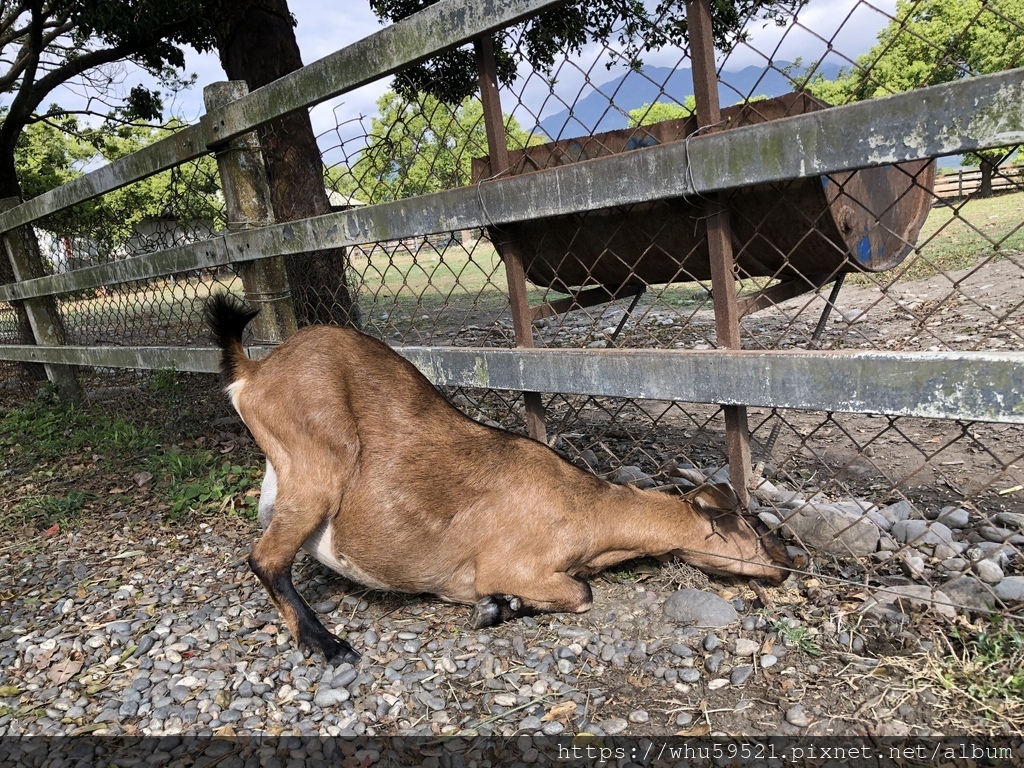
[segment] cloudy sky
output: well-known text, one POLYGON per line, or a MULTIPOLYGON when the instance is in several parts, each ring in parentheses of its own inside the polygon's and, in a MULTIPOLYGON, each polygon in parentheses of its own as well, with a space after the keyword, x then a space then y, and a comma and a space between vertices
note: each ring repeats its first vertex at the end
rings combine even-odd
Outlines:
MULTIPOLYGON (((799 24, 783 28, 757 21, 748 28, 749 42, 738 47, 723 64, 724 71, 734 71, 750 65, 765 66, 769 58, 774 61, 791 61, 801 56, 808 63, 829 54, 830 60, 842 65, 869 49, 895 5, 895 0, 811 0, 800 14, 799 24), (845 58, 830 54, 829 50, 842 52, 845 58)), ((365 0, 331 3, 320 0, 290 0, 289 5, 297 21, 296 34, 304 62, 310 63, 381 29, 381 25, 365 0)), ((530 129, 537 120, 556 112, 589 92, 588 77, 597 85, 614 79, 624 72, 621 68, 606 70, 597 45, 584 50, 574 66, 562 66, 557 73, 557 99, 550 98, 550 90, 541 78, 525 78, 517 87, 517 93, 503 95, 503 107, 510 112, 518 101, 524 102, 514 113, 521 125, 530 129)), ((388 79, 364 87, 312 109, 314 127, 325 149, 345 138, 360 135, 359 119, 366 128, 376 111, 375 102, 388 85, 388 79)), ((195 123, 203 112, 202 87, 225 77, 215 55, 188 53, 187 71, 198 75, 197 85, 168 106, 167 112, 195 123)), ((645 63, 664 67, 688 66, 677 49, 648 54, 645 63)), ((120 74, 125 91, 145 79, 138 72, 123 70, 120 74)), ((63 92, 52 99, 66 105, 77 97, 63 92)))

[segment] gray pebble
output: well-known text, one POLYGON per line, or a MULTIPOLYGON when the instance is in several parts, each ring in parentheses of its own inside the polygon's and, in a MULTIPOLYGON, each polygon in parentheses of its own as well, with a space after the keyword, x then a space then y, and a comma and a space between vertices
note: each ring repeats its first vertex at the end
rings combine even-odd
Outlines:
POLYGON ((348 701, 350 697, 349 691, 343 687, 334 688, 324 687, 318 687, 313 699, 314 704, 322 708, 333 707, 348 701))
POLYGON ((733 686, 740 686, 746 683, 752 675, 754 670, 753 666, 749 665, 743 665, 733 669, 730 676, 730 684, 733 686))
POLYGON ((706 670, 710 673, 716 673, 724 660, 724 654, 721 650, 716 652, 707 657, 704 664, 706 670))
POLYGON ((785 715, 786 721, 792 725, 799 727, 805 727, 811 723, 809 716, 805 713, 802 705, 797 704, 788 709, 785 715))
POLYGON ((599 723, 600 728, 608 735, 611 736, 617 735, 623 733, 628 727, 628 722, 622 718, 613 718, 599 723))
POLYGON ((686 645, 678 643, 675 643, 670 646, 670 652, 676 656, 682 658, 693 657, 693 650, 686 645))
POLYGON ((680 669, 678 673, 678 678, 681 682, 691 684, 697 682, 700 678, 700 672, 695 668, 680 669))
POLYGON ((738 638, 735 642, 734 652, 736 656, 743 657, 750 657, 757 653, 760 648, 760 643, 747 638, 738 638))

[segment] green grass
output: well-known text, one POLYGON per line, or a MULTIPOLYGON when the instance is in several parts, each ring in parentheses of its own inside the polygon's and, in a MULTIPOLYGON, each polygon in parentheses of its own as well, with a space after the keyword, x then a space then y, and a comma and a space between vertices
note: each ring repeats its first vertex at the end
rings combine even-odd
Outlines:
POLYGON ((949 690, 962 692, 973 700, 983 703, 987 706, 992 702, 1015 702, 1019 708, 1024 704, 1024 633, 1010 621, 997 618, 976 634, 970 634, 957 626, 949 633, 956 646, 951 653, 944 657, 937 671, 942 685, 949 690))
MULTIPOLYGON (((967 269, 987 258, 999 259, 1006 251, 1024 251, 1024 193, 1009 193, 986 198, 972 198, 932 208, 920 232, 917 243, 920 253, 911 252, 899 267, 883 274, 885 282, 924 280, 945 272, 967 269)), ((877 282, 878 277, 852 276, 855 283, 877 282)))
POLYGON ((822 655, 821 649, 812 638, 808 628, 803 625, 791 625, 789 620, 775 618, 770 620, 772 628, 780 639, 784 640, 787 648, 796 649, 814 657, 822 655))
POLYGON ((0 450, 5 470, 0 479, 0 531, 28 527, 42 531, 55 525, 73 526, 83 515, 124 506, 157 504, 172 521, 196 514, 230 512, 254 516, 261 468, 255 454, 229 458, 196 440, 184 440, 181 445, 168 445, 168 423, 150 424, 143 419, 111 415, 101 407, 86 409, 51 401, 41 401, 7 411, 0 420, 0 450))

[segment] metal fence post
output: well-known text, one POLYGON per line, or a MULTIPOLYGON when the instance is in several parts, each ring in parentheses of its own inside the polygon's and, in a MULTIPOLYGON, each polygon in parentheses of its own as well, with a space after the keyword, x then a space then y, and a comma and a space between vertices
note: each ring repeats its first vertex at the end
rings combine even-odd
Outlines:
MULTIPOLYGON (((4 249, 11 264, 15 280, 19 282, 43 276, 42 262, 35 237, 28 225, 2 234, 4 249)), ((36 344, 40 346, 62 346, 66 344, 65 332, 52 297, 40 297, 23 301, 23 305, 29 321, 36 344)), ((43 363, 48 380, 53 383, 62 398, 78 403, 83 400, 83 394, 73 366, 43 363)), ((19 205, 21 201, 15 197, 0 199, 0 211, 4 211, 19 205)))
MULTIPOLYGON (((712 278, 712 288, 717 342, 728 349, 740 349, 739 314, 736 292, 735 264, 729 213, 719 194, 709 196, 705 207, 707 236, 712 278)), ((718 129, 721 119, 709 0, 687 0, 686 5, 698 130, 712 132, 718 129)), ((751 464, 747 410, 744 406, 723 406, 732 484, 743 505, 748 504, 751 478, 751 464)))
MULTIPOLYGON (((270 191, 257 134, 251 131, 218 147, 215 151, 225 201, 228 230, 232 232, 269 225, 274 222, 270 191)), ((247 302, 261 311, 253 323, 255 342, 274 344, 284 341, 297 327, 286 269, 283 257, 278 256, 237 264, 247 302)), ((244 81, 222 81, 204 87, 204 100, 207 111, 212 111, 247 95, 248 87, 244 81)))
MULTIPOLYGON (((478 65, 484 119, 492 177, 507 171, 510 163, 498 88, 492 38, 486 36, 473 41, 478 65)), ((505 265, 513 324, 517 347, 534 348, 532 319, 528 303, 525 271, 519 245, 514 239, 495 244, 505 265)), ((530 436, 542 442, 546 442, 546 428, 544 410, 540 392, 524 392, 527 430, 530 436)))

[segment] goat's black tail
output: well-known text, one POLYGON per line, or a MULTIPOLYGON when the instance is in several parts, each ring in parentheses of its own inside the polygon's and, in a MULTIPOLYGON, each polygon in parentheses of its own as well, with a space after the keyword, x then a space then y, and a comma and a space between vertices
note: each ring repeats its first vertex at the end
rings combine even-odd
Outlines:
POLYGON ((212 295, 207 302, 204 311, 204 318, 212 334, 214 342, 222 349, 221 370, 225 384, 229 385, 240 377, 242 367, 249 363, 242 342, 245 327, 258 314, 258 310, 252 310, 239 300, 228 293, 224 292, 212 295))

